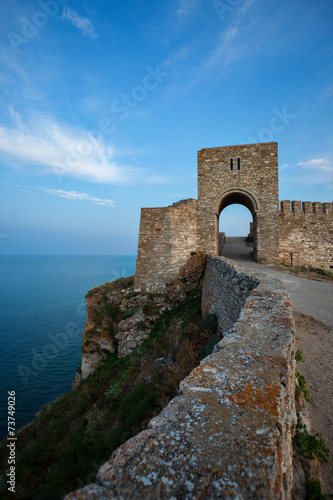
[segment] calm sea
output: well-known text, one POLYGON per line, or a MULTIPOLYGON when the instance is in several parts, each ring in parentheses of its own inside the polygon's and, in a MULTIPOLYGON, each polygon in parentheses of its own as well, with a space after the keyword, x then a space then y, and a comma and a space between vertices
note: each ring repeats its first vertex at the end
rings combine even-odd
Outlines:
POLYGON ((0 440, 7 434, 7 403, 8 391, 16 391, 16 424, 17 428, 31 421, 39 410, 54 399, 70 390, 77 366, 81 364, 81 340, 86 319, 85 306, 85 295, 89 289, 102 283, 135 273, 136 256, 0 256, 0 302, 1 306, 0 323, 0 352, 1 357, 0 380, 0 440))

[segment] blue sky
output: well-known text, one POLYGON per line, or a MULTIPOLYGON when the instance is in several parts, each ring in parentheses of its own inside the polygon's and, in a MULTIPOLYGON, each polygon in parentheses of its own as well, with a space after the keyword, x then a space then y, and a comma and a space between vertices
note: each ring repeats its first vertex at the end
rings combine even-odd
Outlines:
MULTIPOLYGON (((333 187, 333 4, 331 0, 146 0, 108 1, 96 0, 2 0, 0 4, 0 174, 1 205, 0 224, 0 254, 136 254, 141 207, 166 206, 184 198, 197 197, 197 150, 202 148, 271 141, 279 142, 279 199, 331 202, 333 187)), ((250 217, 246 208, 233 206, 224 215, 223 227, 228 235, 247 234, 250 217)))

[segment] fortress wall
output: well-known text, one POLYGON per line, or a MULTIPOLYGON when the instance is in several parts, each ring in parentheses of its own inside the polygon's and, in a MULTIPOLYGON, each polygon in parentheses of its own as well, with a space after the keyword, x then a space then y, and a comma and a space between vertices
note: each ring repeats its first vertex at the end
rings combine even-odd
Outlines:
POLYGON ((194 198, 175 203, 169 207, 157 208, 143 208, 141 212, 138 254, 135 278, 135 289, 150 292, 165 292, 165 284, 174 280, 178 276, 179 270, 187 261, 191 252, 197 249, 196 233, 197 229, 197 202, 194 198))
POLYGON ((248 498, 291 499, 292 481, 292 432, 296 423, 294 401, 295 365, 294 326, 289 298, 281 282, 237 265, 222 257, 208 256, 202 304, 203 310, 217 313, 221 332, 227 330, 226 335, 217 345, 213 353, 202 361, 180 385, 180 392, 157 417, 151 420, 147 429, 128 441, 114 452, 108 462, 97 473, 97 482, 69 495, 67 499, 110 498, 248 498))
POLYGON ((253 275, 240 272, 237 268, 231 265, 233 262, 226 259, 215 259, 209 256, 208 262, 214 262, 214 265, 207 265, 205 275, 202 296, 202 313, 204 317, 208 313, 215 314, 218 319, 218 327, 220 336, 225 336, 229 330, 233 328, 234 323, 238 320, 241 311, 249 294, 261 281, 253 275))
POLYGON ((281 202, 281 209, 279 215, 279 256, 280 262, 290 265, 297 266, 301 266, 325 269, 332 269, 333 265, 333 212, 332 203, 306 202, 285 200, 281 202))

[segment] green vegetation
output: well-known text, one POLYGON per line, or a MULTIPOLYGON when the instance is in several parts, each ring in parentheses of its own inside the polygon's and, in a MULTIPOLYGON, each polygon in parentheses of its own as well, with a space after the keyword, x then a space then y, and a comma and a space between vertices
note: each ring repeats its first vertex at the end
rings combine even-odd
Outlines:
POLYGON ((134 276, 124 278, 120 278, 114 281, 105 283, 100 285, 97 287, 93 288, 87 293, 86 297, 90 297, 93 295, 97 294, 101 295, 102 294, 106 295, 105 294, 111 291, 115 291, 130 287, 134 284, 134 276))
MULTIPOLYGON (((329 461, 330 451, 326 448, 324 440, 320 432, 313 435, 309 434, 304 424, 303 425, 299 414, 297 414, 297 423, 295 436, 293 438, 293 447, 296 457, 301 456, 310 459, 314 459, 326 463, 329 461)), ((320 481, 306 478, 306 500, 324 500, 332 496, 323 495, 320 481)), ((305 378, 296 369, 296 376, 300 387, 296 387, 295 394, 297 398, 302 392, 306 400, 313 404, 313 400, 310 396, 308 387, 305 378)), ((301 350, 298 349, 295 356, 296 362, 304 362, 303 354, 301 350)))
POLYGON ((303 393, 304 397, 307 401, 312 403, 313 401, 311 395, 310 397, 310 392, 305 378, 297 369, 295 374, 298 381, 299 386, 296 386, 295 393, 296 397, 299 397, 300 394, 303 393))
POLYGON ((137 296, 140 293, 138 292, 132 291, 134 292, 131 292, 127 294, 126 294, 124 298, 129 300, 130 299, 137 296))
POLYGON ((291 266, 287 264, 283 263, 280 263, 280 266, 285 268, 289 270, 291 272, 297 275, 307 273, 315 273, 319 276, 331 278, 333 278, 333 271, 325 270, 317 268, 310 268, 303 266, 291 266))
MULTIPOLYGON (((59 398, 40 412, 33 422, 18 432, 16 463, 17 487, 16 499, 32 499, 53 500, 63 498, 65 494, 93 481, 99 468, 121 444, 144 428, 152 417, 157 415, 160 411, 178 392, 179 384, 198 363, 203 350, 216 343, 216 318, 209 316, 202 320, 200 311, 201 295, 195 292, 187 295, 186 299, 171 310, 163 313, 160 320, 153 325, 151 334, 129 357, 118 359, 115 352, 107 353, 105 362, 75 390, 59 398), (165 356, 171 363, 159 364, 154 360, 165 356)), ((6 440, 0 445, 1 475, 8 469, 6 440)), ((104 312, 108 315, 119 314, 105 306, 104 312)), ((13 498, 8 492, 3 492, 2 498, 13 498)))
MULTIPOLYGON (((298 387, 297 385, 295 389, 295 395, 297 399, 299 397, 301 393, 303 393, 305 400, 313 404, 313 400, 311 396, 310 397, 310 393, 305 377, 297 370, 296 369, 295 375, 297 379, 298 383, 298 387)), ((296 352, 295 357, 296 362, 304 362, 303 355, 302 357, 302 352, 299 348, 296 352)))
POLYGON ((306 486, 306 500, 324 500, 333 498, 333 495, 325 495, 322 493, 321 484, 319 480, 314 480, 306 479, 305 488, 306 486))
POLYGON ((132 308, 128 310, 124 313, 123 312, 122 318, 123 320, 127 319, 131 317, 139 310, 139 306, 137 305, 138 306, 133 306, 132 308))
POLYGON ((317 269, 317 272, 320 276, 329 277, 333 278, 333 271, 323 270, 319 269, 318 271, 317 269))
POLYGON ((305 426, 302 424, 300 416, 298 414, 296 433, 293 439, 293 448, 297 457, 300 455, 306 458, 315 459, 327 463, 329 459, 330 452, 325 446, 324 440, 321 434, 317 433, 313 435, 309 434, 305 426))
POLYGON ((300 349, 297 349, 295 356, 296 363, 297 362, 304 362, 303 353, 300 349))
POLYGON ((119 306, 115 306, 110 303, 105 302, 101 308, 96 313, 93 319, 95 324, 100 326, 103 320, 103 319, 107 317, 107 318, 115 321, 119 321, 121 318, 122 314, 120 310, 119 306))

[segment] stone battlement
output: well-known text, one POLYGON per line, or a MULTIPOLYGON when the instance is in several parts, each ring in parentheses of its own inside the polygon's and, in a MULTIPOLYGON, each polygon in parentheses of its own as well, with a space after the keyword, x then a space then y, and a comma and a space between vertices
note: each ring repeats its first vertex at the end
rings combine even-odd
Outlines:
POLYGON ((322 216, 323 214, 328 217, 333 217, 333 203, 331 202, 321 203, 323 202, 306 202, 296 201, 284 200, 280 202, 280 209, 285 216, 289 214, 300 215, 313 215, 322 216))

